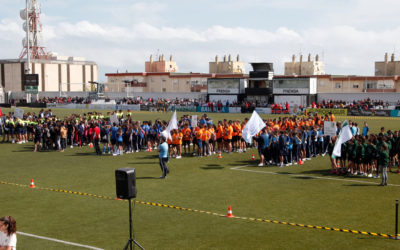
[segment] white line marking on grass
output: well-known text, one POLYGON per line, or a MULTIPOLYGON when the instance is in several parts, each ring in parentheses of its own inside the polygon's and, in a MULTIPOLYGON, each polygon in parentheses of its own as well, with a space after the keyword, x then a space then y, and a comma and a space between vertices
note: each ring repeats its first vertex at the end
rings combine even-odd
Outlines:
POLYGON ((103 250, 103 249, 86 245, 84 245, 76 243, 60 240, 52 238, 41 236, 36 235, 22 232, 18 232, 16 233, 24 236, 36 238, 46 240, 60 243, 68 245, 80 247, 89 249, 98 250, 103 250))
MULTIPOLYGON (((369 184, 373 184, 377 185, 379 183, 374 182, 362 181, 358 180, 342 179, 327 177, 323 177, 307 175, 302 175, 290 173, 282 173, 265 171, 255 170, 243 169, 243 168, 252 166, 255 167, 257 166, 255 165, 244 165, 246 166, 241 166, 230 168, 232 170, 242 171, 249 172, 266 174, 277 175, 288 175, 296 177, 304 177, 316 179, 334 180, 336 181, 351 182, 369 184)), ((388 186, 393 186, 400 187, 400 185, 396 184, 388 184, 388 186)))

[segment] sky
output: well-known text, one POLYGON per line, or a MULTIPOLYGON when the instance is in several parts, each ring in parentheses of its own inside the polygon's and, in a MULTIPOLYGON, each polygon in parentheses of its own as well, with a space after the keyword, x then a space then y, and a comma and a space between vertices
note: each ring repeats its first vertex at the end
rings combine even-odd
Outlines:
MULTIPOLYGON (((43 42, 48 51, 55 52, 60 55, 84 57, 99 64, 99 81, 106 81, 105 73, 124 72, 144 72, 144 63, 151 55, 164 54, 167 59, 172 54, 181 72, 208 72, 208 62, 213 61, 216 55, 221 57, 231 54, 234 59, 238 53, 246 66, 246 73, 251 69, 250 62, 274 62, 275 74, 284 74, 284 62, 290 61, 293 54, 298 55, 303 54, 305 59, 310 52, 314 58, 317 53, 325 64, 326 74, 357 75, 374 75, 374 61, 383 61, 385 52, 394 53, 400 57, 400 26, 398 15, 400 0, 304 0, 300 1, 292 0, 199 0, 195 1, 181 0, 156 1, 150 0, 40 0, 42 8, 43 42)), ((23 21, 19 16, 19 12, 25 5, 25 0, 0 0, 0 59, 17 58, 21 52, 24 35, 22 28, 23 21)))

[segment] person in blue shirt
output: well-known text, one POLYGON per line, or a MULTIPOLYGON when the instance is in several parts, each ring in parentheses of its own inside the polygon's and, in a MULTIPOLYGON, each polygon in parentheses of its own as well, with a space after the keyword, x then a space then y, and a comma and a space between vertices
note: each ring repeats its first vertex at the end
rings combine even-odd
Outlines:
POLYGON ((368 126, 367 122, 364 122, 364 125, 362 134, 364 137, 368 135, 369 130, 369 126, 368 126))
POLYGON ((117 138, 116 136, 117 140, 117 154, 113 154, 113 156, 115 156, 119 154, 120 155, 124 154, 123 153, 123 132, 122 128, 118 128, 117 133, 117 138))
POLYGON ((301 148, 302 150, 302 139, 301 141, 302 133, 300 132, 296 133, 298 134, 294 133, 293 139, 294 137, 294 147, 293 152, 295 162, 294 163, 296 166, 299 162, 299 159, 302 159, 301 148))
POLYGON ((279 146, 277 132, 275 132, 271 135, 270 140, 271 138, 271 154, 272 162, 270 163, 278 165, 279 159, 279 146))
POLYGON ((115 146, 117 142, 117 138, 118 130, 117 124, 116 126, 115 122, 111 128, 111 135, 110 139, 112 147, 113 153, 116 153, 117 152, 117 148, 116 150, 115 146))
POLYGON ((324 136, 323 131, 322 129, 318 127, 317 132, 317 145, 316 154, 319 155, 323 155, 323 156, 325 155, 324 140, 324 136))
POLYGON ((291 165, 293 164, 293 150, 295 141, 294 136, 294 132, 292 132, 289 134, 288 141, 288 154, 287 158, 288 160, 288 164, 291 165))
POLYGON ((288 140, 287 131, 280 131, 280 135, 278 139, 279 150, 280 162, 280 167, 283 167, 284 163, 287 164, 288 144, 288 140))
POLYGON ((158 149, 159 155, 159 164, 161 168, 162 172, 162 176, 159 178, 163 179, 167 177, 166 176, 169 172, 169 170, 166 164, 167 164, 168 160, 168 145, 164 136, 161 136, 160 139, 160 145, 158 149))
POLYGON ((260 157, 260 162, 258 166, 264 166, 265 160, 265 156, 266 148, 270 147, 269 146, 269 137, 267 133, 265 128, 263 128, 259 136, 253 138, 257 141, 258 148, 258 152, 260 157))
POLYGON ((302 130, 303 130, 302 134, 302 138, 301 142, 302 146, 301 151, 302 159, 306 159, 307 155, 306 152, 307 154, 308 140, 308 134, 305 126, 304 128, 303 126, 302 130))

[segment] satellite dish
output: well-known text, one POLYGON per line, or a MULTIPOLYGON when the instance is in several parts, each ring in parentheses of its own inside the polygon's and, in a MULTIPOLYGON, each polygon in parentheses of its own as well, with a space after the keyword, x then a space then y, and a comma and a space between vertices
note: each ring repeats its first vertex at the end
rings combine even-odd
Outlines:
MULTIPOLYGON (((24 22, 23 25, 23 29, 26 33, 27 31, 27 26, 28 26, 26 22, 24 22)), ((32 32, 31 25, 30 27, 30 32, 32 32)))
MULTIPOLYGON (((22 41, 23 48, 24 47, 28 46, 27 45, 26 38, 23 38, 22 41)), ((31 47, 33 43, 32 39, 29 39, 29 43, 31 47)))
POLYGON ((22 20, 26 20, 26 9, 21 9, 20 12, 20 17, 22 20))

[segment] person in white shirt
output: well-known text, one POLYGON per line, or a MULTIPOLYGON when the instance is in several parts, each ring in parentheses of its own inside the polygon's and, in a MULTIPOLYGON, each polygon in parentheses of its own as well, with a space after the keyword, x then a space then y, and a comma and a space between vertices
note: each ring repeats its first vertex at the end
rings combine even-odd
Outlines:
POLYGON ((11 216, 6 216, 1 218, 0 219, 0 250, 16 250, 17 237, 16 236, 16 223, 15 219, 11 216))

